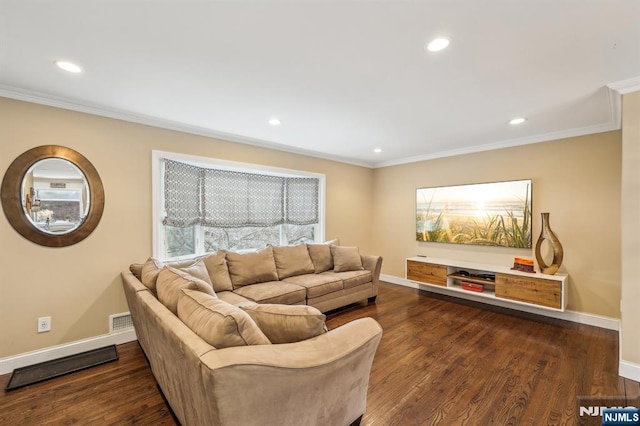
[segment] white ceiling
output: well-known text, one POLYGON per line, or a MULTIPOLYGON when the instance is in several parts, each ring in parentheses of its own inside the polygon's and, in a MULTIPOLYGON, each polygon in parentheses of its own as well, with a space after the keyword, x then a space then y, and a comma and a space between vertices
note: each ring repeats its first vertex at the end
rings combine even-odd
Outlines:
POLYGON ((620 128, 617 108, 620 97, 606 86, 612 83, 640 82, 640 1, 636 0, 376 0, 253 0, 214 1, 210 0, 0 0, 0 95, 94 113, 374 167, 620 128), (453 40, 449 48, 436 54, 424 52, 424 43, 441 34, 453 40), (66 59, 82 65, 84 72, 75 76, 53 67, 54 59, 66 59), (523 125, 513 127, 506 122, 517 115, 529 117, 523 125), (274 127, 267 123, 274 116, 283 123, 274 127), (383 153, 373 154, 373 147, 382 147, 383 153))
POLYGON ((35 163, 30 170, 31 170, 35 179, 85 179, 84 175, 76 165, 66 160, 59 158, 46 158, 35 163))

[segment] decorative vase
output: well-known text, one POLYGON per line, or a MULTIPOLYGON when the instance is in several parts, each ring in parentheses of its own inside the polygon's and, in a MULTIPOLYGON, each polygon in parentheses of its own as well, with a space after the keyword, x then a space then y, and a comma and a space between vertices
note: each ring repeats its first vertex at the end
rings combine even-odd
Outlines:
POLYGON ((556 273, 562 263, 563 257, 563 248, 557 237, 551 229, 549 223, 549 213, 541 213, 542 221, 542 229, 535 248, 535 254, 541 273, 552 275, 556 273), (545 239, 549 240, 551 242, 553 250, 553 262, 549 265, 546 264, 541 254, 541 248, 542 244, 545 239))

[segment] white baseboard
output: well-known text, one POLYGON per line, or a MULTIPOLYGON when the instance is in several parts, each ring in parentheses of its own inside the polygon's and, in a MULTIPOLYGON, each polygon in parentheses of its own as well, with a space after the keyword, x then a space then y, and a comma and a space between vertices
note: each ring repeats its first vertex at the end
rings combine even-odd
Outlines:
POLYGON ((625 361, 621 360, 619 363, 619 375, 621 376, 640 383, 640 365, 629 361, 625 361))
POLYGON ((0 359, 0 375, 7 374, 18 368, 56 359, 111 345, 116 345, 137 340, 134 328, 120 332, 98 336, 73 342, 38 350, 0 359))
POLYGON ((426 285, 422 285, 406 279, 390 275, 380 274, 380 280, 394 284, 440 294, 493 305, 535 314, 603 328, 618 331, 620 322, 619 319, 580 312, 567 310, 563 312, 512 303, 500 300, 483 298, 475 296, 471 293, 467 294, 458 292, 454 293, 444 288, 426 285))

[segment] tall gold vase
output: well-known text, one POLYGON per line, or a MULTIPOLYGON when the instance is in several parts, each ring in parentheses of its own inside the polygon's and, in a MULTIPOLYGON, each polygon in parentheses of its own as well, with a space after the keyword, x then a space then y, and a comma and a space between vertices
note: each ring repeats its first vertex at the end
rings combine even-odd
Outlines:
POLYGON ((542 226, 541 233, 536 244, 535 251, 535 255, 541 272, 545 274, 555 274, 561 265, 563 258, 563 248, 557 237, 551 229, 549 223, 549 213, 541 213, 542 221, 542 226), (541 254, 541 248, 542 244, 545 239, 547 239, 551 242, 553 250, 553 262, 549 265, 546 264, 541 254))

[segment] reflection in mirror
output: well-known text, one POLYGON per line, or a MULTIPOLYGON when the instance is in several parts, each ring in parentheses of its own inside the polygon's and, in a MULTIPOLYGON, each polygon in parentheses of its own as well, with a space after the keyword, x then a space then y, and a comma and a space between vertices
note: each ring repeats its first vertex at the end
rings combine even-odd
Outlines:
POLYGON ((63 158, 46 158, 34 163, 25 174, 22 181, 21 192, 22 206, 25 214, 32 224, 45 233, 59 235, 71 232, 78 228, 84 221, 89 210, 89 202, 90 198, 88 182, 85 176, 77 166, 63 158))

